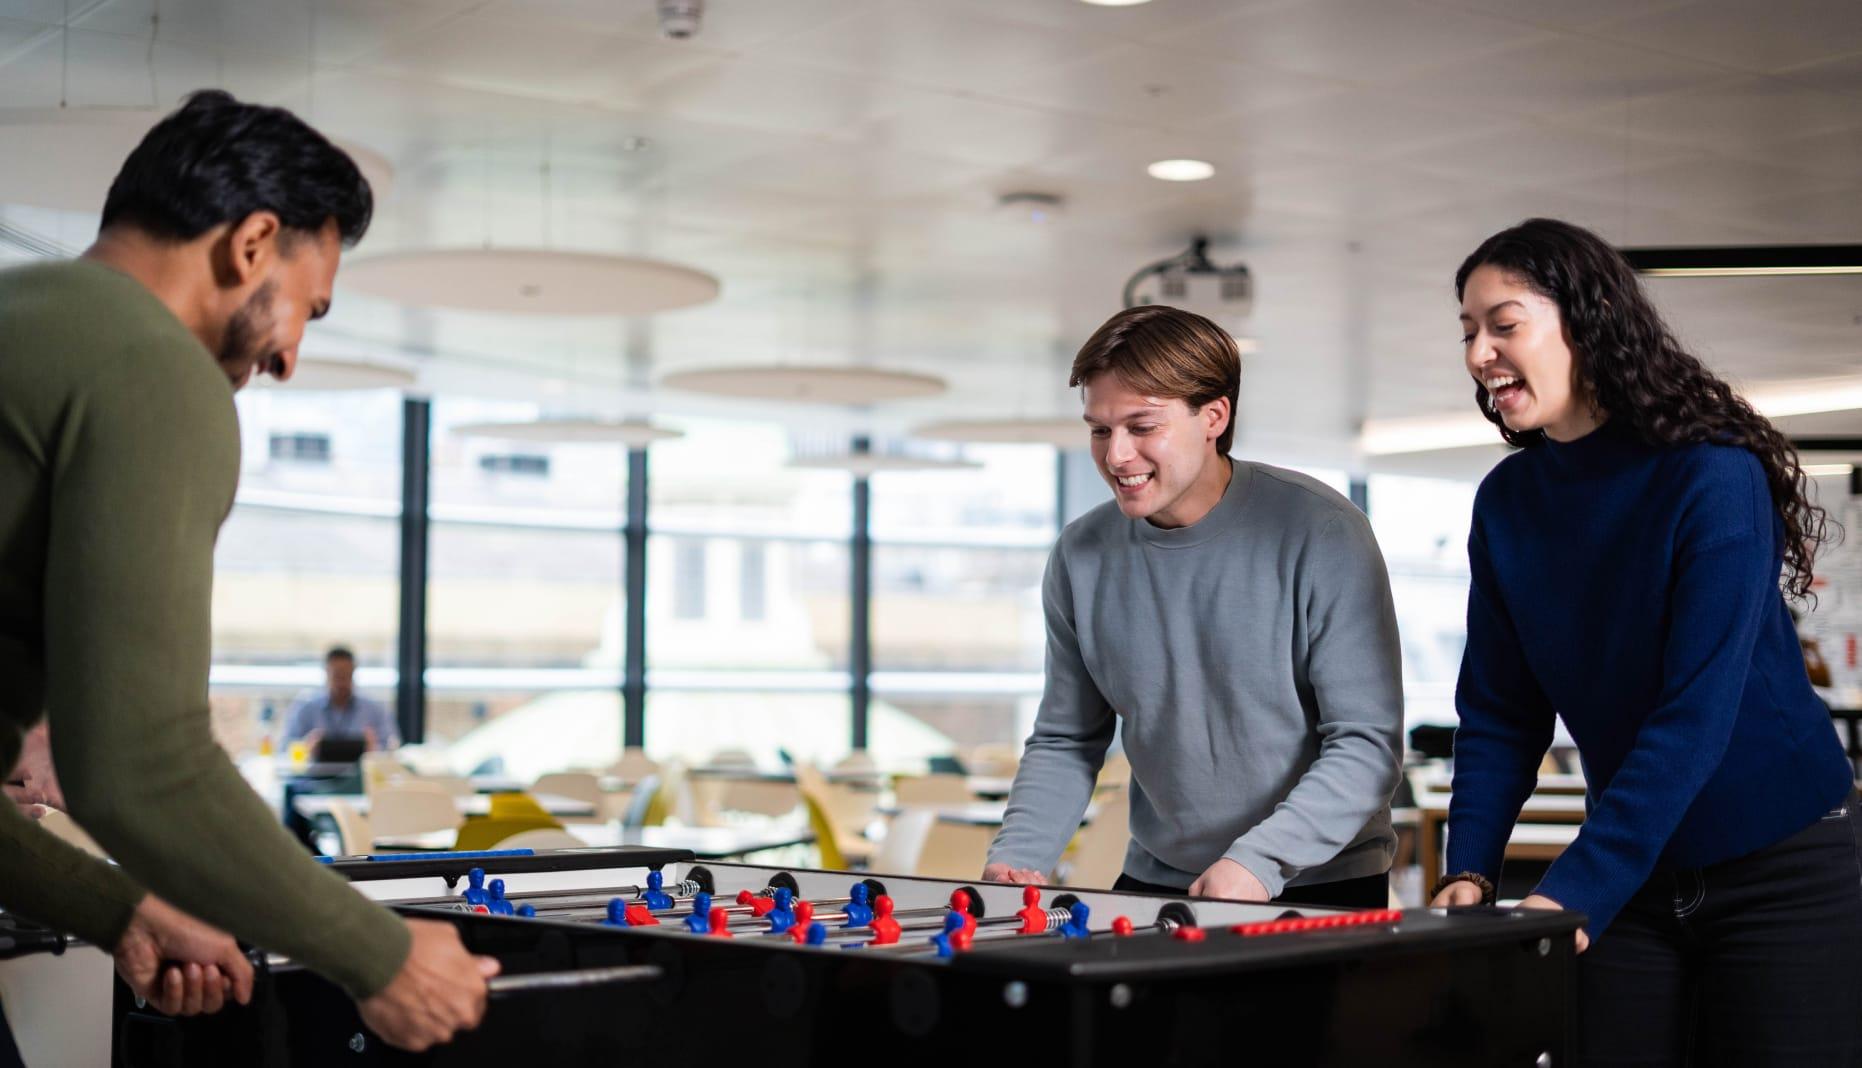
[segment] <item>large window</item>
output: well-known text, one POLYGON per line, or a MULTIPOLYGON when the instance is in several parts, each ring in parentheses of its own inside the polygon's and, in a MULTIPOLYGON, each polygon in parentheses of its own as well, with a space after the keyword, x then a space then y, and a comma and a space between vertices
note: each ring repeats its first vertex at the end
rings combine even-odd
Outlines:
POLYGON ((396 675, 401 447, 401 398, 390 391, 340 394, 296 391, 289 388, 248 388, 237 396, 243 446, 239 495, 217 541, 213 617, 212 701, 217 735, 236 754, 255 750, 266 735, 279 742, 285 710, 300 693, 323 685, 322 656, 333 645, 349 646, 358 656, 357 686, 367 695, 392 704, 396 675))
POLYGON ((670 419, 686 436, 654 446, 649 461, 647 749, 654 757, 703 762, 725 749, 739 749, 772 766, 781 750, 798 757, 832 758, 846 752, 850 733, 849 701, 851 477, 843 473, 789 467, 794 450, 789 431, 774 424, 670 419))
POLYGON ((626 449, 617 444, 515 442, 460 434, 464 424, 523 422, 539 416, 535 406, 443 397, 433 402, 428 615, 428 740, 454 746, 454 764, 461 772, 489 766, 513 773, 610 764, 619 754, 621 727, 617 701, 625 636, 625 592, 622 579, 626 449))
POLYGON ((1401 637, 1407 723, 1454 723, 1453 693, 1466 636, 1465 618, 1468 583, 1467 539, 1476 484, 1470 481, 1372 474, 1368 483, 1369 515, 1390 574, 1401 637))
POLYGON ((870 725, 869 746, 882 764, 906 764, 923 758, 925 746, 939 736, 961 753, 983 746, 1019 746, 1029 732, 1042 683, 1045 630, 1040 587, 1055 534, 1057 470, 1055 449, 1045 446, 969 446, 962 453, 980 469, 883 473, 872 478, 873 589, 872 600, 873 690, 878 700, 870 725))

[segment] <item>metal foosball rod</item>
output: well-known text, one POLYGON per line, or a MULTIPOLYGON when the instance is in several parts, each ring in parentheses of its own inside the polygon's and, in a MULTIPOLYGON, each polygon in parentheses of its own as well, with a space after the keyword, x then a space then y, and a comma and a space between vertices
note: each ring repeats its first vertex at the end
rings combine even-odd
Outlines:
MULTIPOLYGON (((650 872, 646 885, 569 889, 525 892, 515 899, 536 904, 543 901, 559 901, 582 898, 604 902, 613 897, 643 897, 650 893, 661 894, 676 901, 687 900, 708 888, 701 881, 687 879, 665 889, 660 872, 650 872)), ((473 895, 486 893, 484 869, 475 867, 468 872, 468 887, 463 893, 395 900, 396 905, 450 907, 463 901, 468 905, 480 903, 473 895)))

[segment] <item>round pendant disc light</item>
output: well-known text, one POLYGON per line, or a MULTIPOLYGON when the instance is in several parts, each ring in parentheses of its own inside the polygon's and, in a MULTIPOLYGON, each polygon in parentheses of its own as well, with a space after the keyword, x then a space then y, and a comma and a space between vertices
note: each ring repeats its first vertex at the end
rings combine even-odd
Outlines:
POLYGON ((726 397, 841 405, 858 405, 932 397, 946 392, 947 384, 936 376, 863 367, 783 366, 725 367, 675 372, 660 381, 666 388, 726 397))
POLYGON ((664 262, 614 254, 538 249, 493 249, 472 248, 397 251, 358 258, 345 264, 339 279, 343 288, 403 304, 460 310, 560 316, 640 316, 692 306, 715 299, 721 290, 717 278, 702 271, 664 262))

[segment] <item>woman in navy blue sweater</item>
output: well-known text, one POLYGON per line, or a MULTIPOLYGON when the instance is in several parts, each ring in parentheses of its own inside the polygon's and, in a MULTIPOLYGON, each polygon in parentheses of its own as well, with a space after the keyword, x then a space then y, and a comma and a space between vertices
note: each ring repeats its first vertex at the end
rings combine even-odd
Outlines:
POLYGON ((1589 814, 1581 831, 1522 906, 1583 911, 1588 925, 1578 936, 1579 1054, 1584 1063, 1862 1064, 1862 837, 1850 768, 1827 711, 1812 692, 1783 594, 1805 597, 1825 526, 1786 438, 1675 341, 1622 257, 1593 233, 1553 220, 1535 219, 1487 239, 1457 271, 1466 364, 1480 408, 1515 452, 1481 483, 1471 525, 1468 640, 1456 696, 1459 716, 1445 876, 1434 904, 1491 903, 1505 845, 1560 716, 1578 747, 1588 779, 1589 814))

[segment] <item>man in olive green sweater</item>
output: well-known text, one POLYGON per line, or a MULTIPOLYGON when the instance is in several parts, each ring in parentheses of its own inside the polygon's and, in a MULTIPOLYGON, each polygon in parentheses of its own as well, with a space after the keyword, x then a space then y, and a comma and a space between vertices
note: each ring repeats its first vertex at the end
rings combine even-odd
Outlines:
MULTIPOLYGON (((0 803, 0 905, 118 951, 127 943, 141 962, 131 982, 178 982, 191 993, 223 977, 242 1000, 251 977, 226 937, 163 911, 143 886, 190 914, 324 973, 358 998, 364 1021, 390 1044, 421 1050, 478 1023, 496 962, 467 955, 451 925, 403 920, 367 900, 297 847, 210 736, 207 700, 214 542, 237 489, 240 444, 232 392, 260 372, 289 378, 306 321, 326 312, 341 250, 365 232, 373 205, 367 184, 348 157, 285 110, 243 105, 221 92, 203 92, 155 127, 128 159, 108 195, 98 241, 79 261, 38 264, 0 273, 0 680, 0 772, 14 767, 23 731, 48 716, 57 774, 72 815, 122 866, 114 870, 58 843, 10 804, 0 803), (160 959, 185 965, 155 980, 160 959)), ((184 1007, 195 1011, 218 999, 210 991, 184 1007)))

